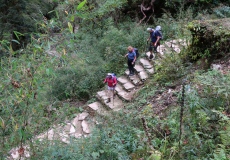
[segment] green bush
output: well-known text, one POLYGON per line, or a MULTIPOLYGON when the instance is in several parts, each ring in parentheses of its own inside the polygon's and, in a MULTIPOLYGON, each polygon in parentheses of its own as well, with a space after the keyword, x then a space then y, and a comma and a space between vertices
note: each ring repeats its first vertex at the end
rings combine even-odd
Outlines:
POLYGON ((161 60, 161 62, 160 64, 156 63, 156 68, 155 66, 156 72, 156 73, 154 77, 155 80, 161 84, 168 83, 172 82, 178 79, 187 74, 188 71, 185 66, 184 63, 179 54, 175 53, 170 53, 172 54, 165 54, 165 58, 161 60))
POLYGON ((74 67, 68 67, 57 70, 57 76, 52 83, 52 92, 51 90, 52 95, 56 97, 61 100, 67 99, 69 98, 88 99, 92 96, 94 92, 98 90, 102 85, 102 81, 104 75, 106 75, 102 72, 100 72, 100 68, 98 68, 92 72, 91 73, 90 67, 88 68, 81 68, 77 66, 72 66, 74 67))
POLYGON ((214 13, 218 16, 216 17, 223 18, 229 18, 230 16, 230 7, 226 6, 222 6, 224 7, 220 7, 214 10, 214 13))

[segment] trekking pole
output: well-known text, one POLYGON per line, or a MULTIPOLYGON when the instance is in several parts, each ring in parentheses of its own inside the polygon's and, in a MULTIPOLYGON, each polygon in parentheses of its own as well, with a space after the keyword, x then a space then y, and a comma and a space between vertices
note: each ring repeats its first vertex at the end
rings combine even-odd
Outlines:
POLYGON ((114 105, 114 94, 115 86, 113 89, 113 107, 114 105))

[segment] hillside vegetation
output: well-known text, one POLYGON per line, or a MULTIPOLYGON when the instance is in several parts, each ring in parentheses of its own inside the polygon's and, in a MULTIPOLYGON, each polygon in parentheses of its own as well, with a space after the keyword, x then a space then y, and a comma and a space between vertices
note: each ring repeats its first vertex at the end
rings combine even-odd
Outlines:
MULTIPOLYGON (((81 1, 63 0, 14 0, 6 1, 0 0, 0 55, 1 59, 0 76, 0 159, 7 159, 10 150, 14 147, 28 144, 32 150, 30 159, 60 159, 64 160, 75 159, 96 159, 105 160, 110 159, 159 160, 198 159, 225 160, 230 159, 230 87, 230 11, 229 0, 206 1, 154 0, 149 1, 141 0, 85 0, 81 1), (70 144, 65 144, 59 141, 33 141, 33 137, 48 129, 51 125, 59 124, 65 120, 73 118, 77 113, 81 113, 86 105, 96 100, 95 93, 104 87, 103 80, 107 72, 113 72, 121 76, 127 68, 124 56, 127 50, 127 46, 131 45, 139 49, 140 57, 144 57, 148 47, 146 40, 149 35, 146 31, 146 27, 154 27, 158 25, 162 26, 165 41, 172 41, 176 39, 183 39, 190 45, 178 54, 174 52, 168 54, 162 59, 154 60, 155 72, 145 83, 131 102, 125 102, 125 108, 111 115, 113 116, 97 117, 98 124, 90 137, 79 139, 72 139, 70 144)), ((20 151, 22 157, 24 152, 20 151)))

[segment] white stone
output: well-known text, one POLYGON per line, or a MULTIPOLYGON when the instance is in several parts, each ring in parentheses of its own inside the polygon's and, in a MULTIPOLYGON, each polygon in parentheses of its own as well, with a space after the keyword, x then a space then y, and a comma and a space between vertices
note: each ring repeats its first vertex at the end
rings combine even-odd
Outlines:
POLYGON ((126 83, 122 86, 124 86, 126 90, 130 91, 132 89, 136 87, 130 82, 126 83))
POLYGON ((222 68, 223 67, 219 64, 212 64, 211 67, 213 70, 221 70, 222 68))
POLYGON ((166 45, 171 48, 172 46, 173 48, 173 46, 172 42, 165 42, 166 45))
POLYGON ((134 69, 135 67, 135 69, 138 73, 144 70, 144 68, 140 65, 135 65, 134 69))
MULTIPOLYGON (((18 150, 22 147, 19 147, 11 149, 9 153, 10 153, 11 158, 15 159, 19 159, 20 157, 19 152, 18 154, 18 150)), ((24 154, 22 155, 21 159, 23 159, 23 157, 28 158, 30 157, 29 148, 30 150, 29 146, 23 146, 24 150, 24 154)))
POLYGON ((180 51, 181 51, 179 47, 175 47, 177 48, 174 48, 174 51, 178 53, 180 53, 180 51))
POLYGON ((105 104, 107 107, 113 110, 115 110, 115 111, 120 109, 124 107, 122 100, 120 98, 119 99, 117 95, 113 100, 112 98, 110 102, 105 104))
POLYGON ((109 98, 108 97, 106 93, 106 90, 101 91, 97 92, 97 96, 101 99, 105 101, 109 98))
POLYGON ((154 74, 154 69, 152 68, 150 69, 146 69, 149 74, 154 74))
POLYGON ((99 103, 97 102, 95 102, 88 105, 88 106, 95 111, 97 111, 99 108, 99 103))
POLYGON ((118 91, 118 95, 124 99, 128 101, 132 100, 130 99, 132 98, 128 95, 130 94, 124 91, 120 91, 119 93, 118 91))
POLYGON ((124 84, 128 82, 128 79, 126 77, 122 76, 117 79, 119 83, 120 82, 122 84, 124 84))
POLYGON ((87 122, 84 120, 83 120, 81 124, 82 126, 83 132, 89 134, 90 132, 89 126, 87 122))
POLYGON ((82 137, 82 134, 76 133, 74 136, 75 138, 79 138, 82 137))
POLYGON ((141 81, 139 77, 137 76, 139 75, 132 75, 134 76, 129 76, 130 79, 134 85, 138 85, 141 84, 141 81))
POLYGON ((153 65, 147 60, 142 58, 141 57, 140 62, 144 67, 145 68, 149 68, 147 69, 152 68, 153 68, 153 65))
POLYGON ((129 72, 128 68, 125 72, 125 73, 128 77, 129 74, 129 72))
POLYGON ((86 112, 82 112, 79 116, 78 120, 80 120, 80 121, 85 119, 85 118, 90 114, 86 112))
POLYGON ((141 80, 146 80, 148 78, 148 74, 147 73, 143 71, 144 72, 140 72, 139 75, 141 80))
POLYGON ((82 134, 81 122, 83 122, 78 120, 79 116, 80 115, 77 116, 72 120, 70 130, 70 134, 72 135, 78 133, 78 134, 82 134))
POLYGON ((176 40, 172 40, 172 43, 176 44, 178 41, 176 40))

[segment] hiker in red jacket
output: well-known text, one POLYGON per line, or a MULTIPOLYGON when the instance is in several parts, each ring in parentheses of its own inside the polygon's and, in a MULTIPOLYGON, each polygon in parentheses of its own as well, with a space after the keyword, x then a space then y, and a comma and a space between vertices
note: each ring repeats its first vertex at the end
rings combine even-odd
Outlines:
POLYGON ((108 98, 107 103, 109 103, 110 102, 112 97, 114 96, 114 92, 116 84, 117 84, 117 80, 115 76, 114 78, 112 73, 108 73, 106 79, 105 77, 104 83, 107 83, 108 87, 107 94, 108 98))

